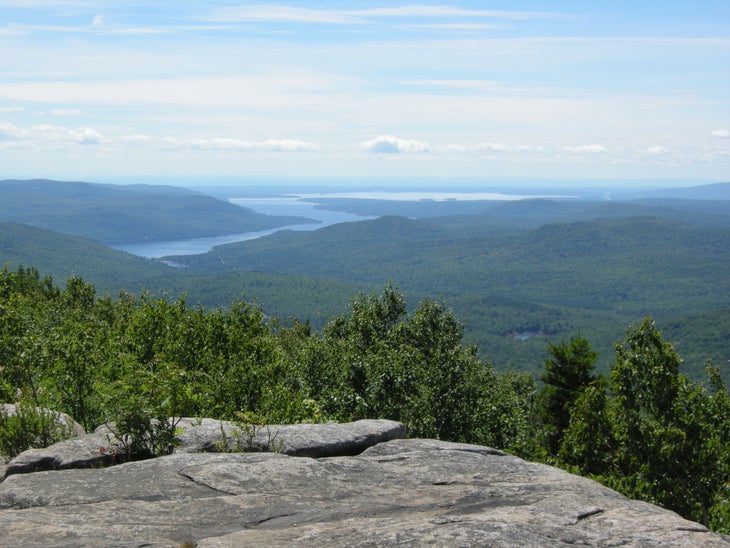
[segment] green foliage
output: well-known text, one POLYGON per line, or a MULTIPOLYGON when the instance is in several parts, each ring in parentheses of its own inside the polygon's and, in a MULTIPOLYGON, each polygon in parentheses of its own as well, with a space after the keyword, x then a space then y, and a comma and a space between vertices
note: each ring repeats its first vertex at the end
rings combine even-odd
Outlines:
POLYGON ((605 474, 611 474, 612 458, 612 453, 615 446, 612 423, 607 411, 608 400, 607 391, 607 380, 603 377, 599 377, 579 392, 570 410, 570 418, 568 426, 565 431, 558 450, 559 463, 571 470, 584 475, 592 475, 600 477, 605 474))
POLYGON ((266 451, 280 453, 284 443, 278 439, 278 431, 266 424, 266 420, 262 417, 252 412, 238 412, 234 421, 235 427, 231 434, 226 434, 221 422, 221 441, 216 445, 219 452, 252 452, 265 450, 266 451), (261 432, 265 433, 267 438, 262 444, 256 442, 256 437, 261 432))
MULTIPOLYGON (((529 230, 486 230, 491 215, 463 217, 457 229, 442 219, 425 221, 391 217, 360 223, 345 223, 309 233, 287 231, 253 241, 219 247, 209 253, 176 259, 190 268, 176 269, 154 261, 115 251, 85 239, 9 223, 0 223, 0 258, 15 265, 32 264, 60 280, 79 275, 94 282, 99 292, 114 294, 122 287, 135 294, 147 289, 156 296, 187 294, 189 302, 224 309, 243 292, 255 296, 266 313, 289 321, 293 317, 308 320, 319 330, 335 314, 350 295, 379 288, 388 280, 396 280, 410 303, 438 295, 466 324, 465 339, 478 346, 498 371, 517 369, 538 374, 546 341, 565 339, 579 331, 592 341, 601 356, 595 365, 601 373, 610 369, 613 343, 623 337, 623 328, 649 314, 661 322, 687 362, 686 371, 695 382, 703 380, 703 363, 708 359, 720 365, 725 383, 730 382, 727 347, 730 294, 721 282, 730 268, 730 227, 718 221, 717 226, 703 226, 714 217, 687 201, 680 205, 688 213, 677 216, 675 207, 633 211, 637 213, 652 213, 663 217, 594 218, 576 222, 567 203, 504 204, 506 209, 517 208, 516 220, 535 214, 539 222, 530 222, 529 230), (514 334, 526 331, 532 336, 526 340, 516 339, 514 334)), ((602 209, 608 206, 603 202, 579 206, 602 209)), ((447 210, 460 204, 443 204, 447 210)))
POLYGON ((18 391, 18 400, 13 410, 0 405, 0 456, 10 459, 27 449, 47 446, 67 438, 72 434, 71 427, 59 420, 59 413, 43 408, 38 407, 28 398, 23 396, 22 392, 18 391))
POLYGON ((730 400, 718 368, 708 367, 709 385, 694 384, 680 370, 681 360, 670 343, 666 343, 651 319, 646 318, 640 326, 630 330, 624 343, 616 346, 616 360, 609 379, 599 378, 582 389, 569 410, 570 419, 558 452, 560 462, 571 470, 590 475, 629 496, 646 500, 676 511, 687 518, 703 523, 720 531, 728 532, 728 487, 730 483, 730 400))
POLYGON ((313 398, 320 402, 325 413, 347 420, 376 416, 404 421, 413 435, 461 439, 473 430, 473 414, 464 409, 473 409, 477 394, 475 390, 480 372, 488 370, 477 358, 472 349, 461 347, 461 328, 452 313, 437 303, 429 301, 423 302, 411 317, 407 317, 404 299, 392 286, 387 286, 381 295, 362 296, 352 301, 350 312, 333 319, 323 330, 323 337, 314 343, 318 348, 306 356, 321 363, 320 369, 310 362, 305 369, 318 375, 307 379, 307 384, 313 391, 313 398))
POLYGON ((558 344, 548 343, 549 358, 545 360, 545 370, 540 379, 546 384, 539 394, 539 405, 544 426, 548 451, 552 456, 557 454, 564 432, 569 425, 571 410, 576 400, 581 393, 593 380, 592 371, 598 354, 591 349, 589 342, 583 337, 571 337, 569 344, 564 341, 558 344))

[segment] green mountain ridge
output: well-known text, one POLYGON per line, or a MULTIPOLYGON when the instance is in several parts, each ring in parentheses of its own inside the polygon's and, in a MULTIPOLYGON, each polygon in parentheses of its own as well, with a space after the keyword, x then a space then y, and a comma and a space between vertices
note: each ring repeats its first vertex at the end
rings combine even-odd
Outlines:
POLYGON ((308 233, 284 232, 255 240, 219 246, 206 254, 172 258, 199 274, 240 270, 250 270, 326 277, 372 284, 396 281, 407 291, 442 294, 497 294, 511 298, 587 308, 610 308, 618 304, 623 310, 639 312, 661 306, 661 311, 702 310, 707 306, 730 307, 730 289, 716 285, 730 269, 730 228, 689 226, 657 218, 637 218, 545 225, 531 231, 515 234, 478 237, 419 221, 386 216, 376 220, 336 225, 308 233), (673 288, 673 302, 663 302, 662 294, 670 284, 673 288), (657 280, 656 269, 661 269, 662 277, 657 280))
POLYGON ((197 192, 175 187, 136 185, 103 185, 80 182, 63 182, 39 179, 35 180, 0 180, 0 221, 16 222, 89 238, 107 244, 114 244, 183 239, 257 231, 284 225, 313 221, 303 218, 268 216, 197 192))

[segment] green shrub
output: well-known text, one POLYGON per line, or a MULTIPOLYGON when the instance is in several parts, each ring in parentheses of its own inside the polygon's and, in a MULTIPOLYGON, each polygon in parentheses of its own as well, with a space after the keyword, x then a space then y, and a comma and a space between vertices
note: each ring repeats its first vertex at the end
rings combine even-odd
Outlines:
POLYGON ((59 420, 59 414, 50 410, 37 407, 20 393, 14 412, 10 412, 4 406, 0 408, 0 454, 10 460, 27 449, 45 447, 72 436, 72 428, 59 420))

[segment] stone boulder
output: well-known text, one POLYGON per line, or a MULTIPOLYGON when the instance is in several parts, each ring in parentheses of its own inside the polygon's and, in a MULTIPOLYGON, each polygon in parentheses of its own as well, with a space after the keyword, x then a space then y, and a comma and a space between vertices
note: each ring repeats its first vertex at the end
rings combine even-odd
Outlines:
POLYGON ((150 546, 197 546, 201 548, 229 548, 241 546, 554 546, 577 545, 604 546, 730 546, 730 537, 708 532, 704 527, 652 505, 634 501, 596 483, 549 466, 531 463, 487 447, 416 439, 394 439, 371 446, 359 454, 317 458, 289 456, 281 453, 178 453, 165 457, 104 468, 56 470, 8 476, 0 487, 0 545, 34 547, 150 546))
MULTIPOLYGON (((177 423, 180 443, 175 452, 187 453, 216 452, 223 450, 235 450, 279 452, 286 455, 316 457, 347 455, 354 455, 375 444, 406 436, 405 427, 399 422, 384 420, 362 420, 350 423, 275 425, 254 428, 248 432, 240 426, 230 422, 210 419, 181 418, 177 423)), ((62 441, 45 448, 28 450, 18 455, 6 465, 5 475, 21 474, 46 470, 59 470, 73 468, 97 468, 115 464, 120 460, 116 448, 113 426, 102 425, 94 433, 62 441)))

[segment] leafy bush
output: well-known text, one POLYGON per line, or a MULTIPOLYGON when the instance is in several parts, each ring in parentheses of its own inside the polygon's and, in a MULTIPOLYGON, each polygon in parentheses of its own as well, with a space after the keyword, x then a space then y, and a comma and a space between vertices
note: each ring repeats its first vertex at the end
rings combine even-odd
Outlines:
POLYGON ((36 407, 34 403, 21 395, 13 411, 5 406, 0 407, 0 456, 11 459, 27 449, 46 447, 71 436, 73 432, 71 427, 59 420, 59 414, 44 408, 36 407))

